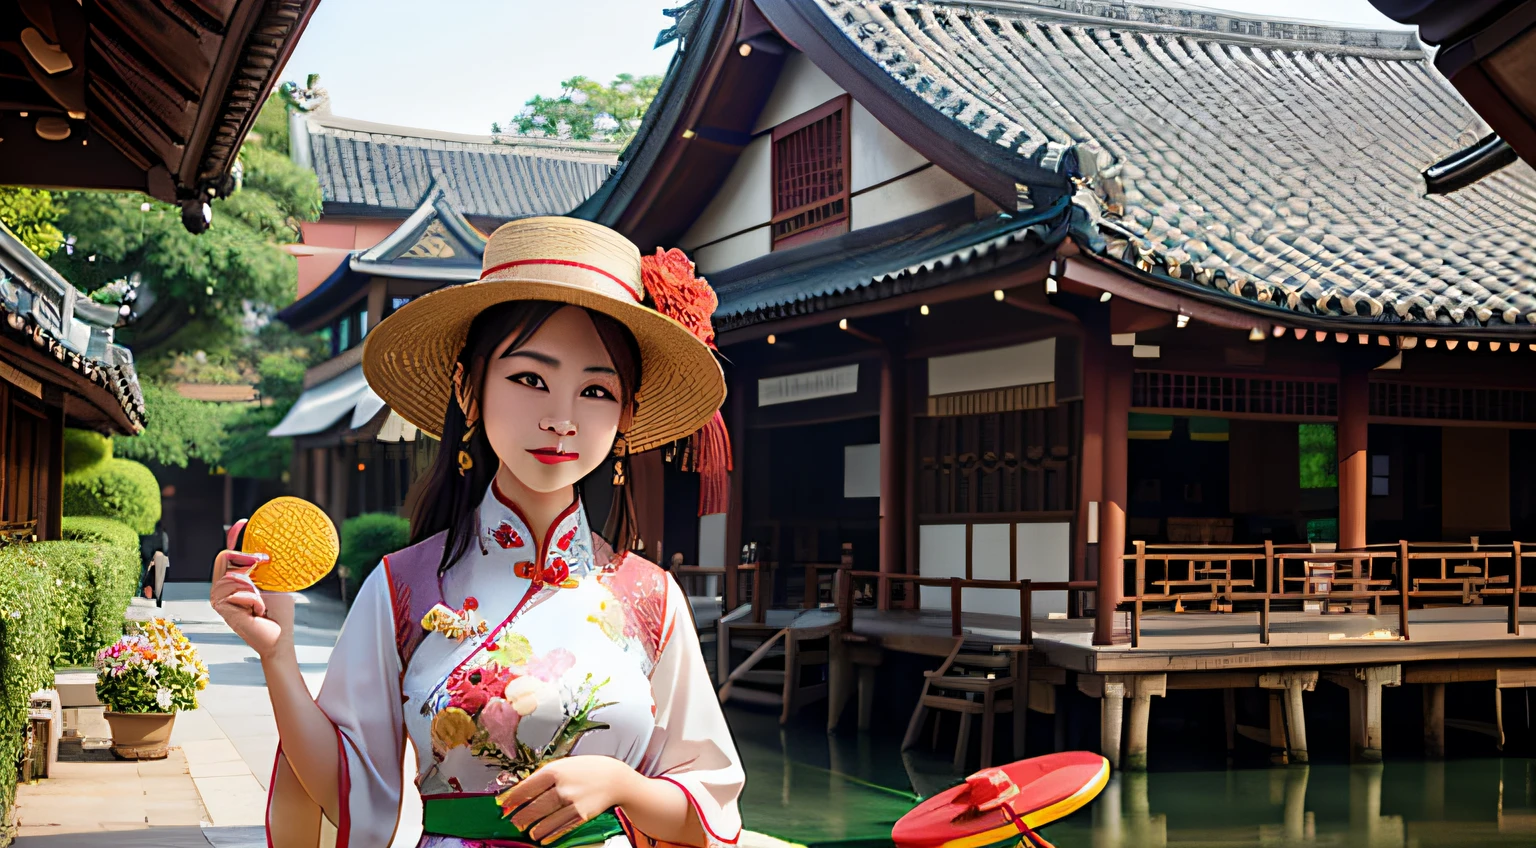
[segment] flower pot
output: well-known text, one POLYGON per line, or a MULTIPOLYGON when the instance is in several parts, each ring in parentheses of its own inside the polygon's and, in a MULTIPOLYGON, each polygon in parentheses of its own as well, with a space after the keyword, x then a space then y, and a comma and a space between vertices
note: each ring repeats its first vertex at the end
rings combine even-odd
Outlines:
POLYGON ((127 713, 107 711, 104 714, 112 730, 112 751, 119 757, 132 760, 165 758, 168 754, 168 744, 175 717, 175 713, 127 713))

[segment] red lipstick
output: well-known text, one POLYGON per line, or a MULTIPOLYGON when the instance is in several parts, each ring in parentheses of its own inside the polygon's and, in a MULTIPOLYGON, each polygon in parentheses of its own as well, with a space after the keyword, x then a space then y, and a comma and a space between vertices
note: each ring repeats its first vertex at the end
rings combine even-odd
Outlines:
POLYGON ((579 452, 565 452, 552 448, 529 449, 528 452, 541 462, 547 464, 555 464, 579 459, 579 452))

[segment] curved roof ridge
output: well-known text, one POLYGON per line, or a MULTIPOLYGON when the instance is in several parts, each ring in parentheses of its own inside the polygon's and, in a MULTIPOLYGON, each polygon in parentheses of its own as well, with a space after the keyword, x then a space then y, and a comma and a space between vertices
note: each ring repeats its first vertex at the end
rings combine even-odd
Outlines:
POLYGON ((1420 58, 1424 50, 1413 29, 1384 29, 1267 15, 1256 15, 1175 2, 1155 4, 1131 3, 1124 0, 920 0, 907 0, 906 6, 941 6, 952 10, 967 7, 992 13, 1008 13, 1075 24, 1108 24, 1114 27, 1192 36, 1248 44, 1263 44, 1292 47, 1299 44, 1313 50, 1351 52, 1357 51, 1399 53, 1405 58, 1420 58))
POLYGON ((611 165, 616 163, 620 146, 612 143, 539 137, 476 135, 388 124, 366 120, 312 112, 304 116, 311 134, 322 133, 346 137, 358 137, 406 145, 447 149, 470 149, 507 155, 526 155, 582 161, 596 161, 611 165))

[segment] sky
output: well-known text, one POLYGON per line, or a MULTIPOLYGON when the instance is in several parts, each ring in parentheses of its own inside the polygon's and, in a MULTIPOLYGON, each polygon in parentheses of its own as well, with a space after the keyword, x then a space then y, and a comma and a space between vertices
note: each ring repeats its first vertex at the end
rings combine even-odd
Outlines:
MULTIPOLYGON (((561 81, 577 74, 608 82, 618 73, 664 74, 675 45, 652 50, 657 33, 672 23, 660 10, 682 5, 685 0, 432 0, 322 0, 280 79, 302 81, 309 73, 318 73, 336 114, 366 120, 459 133, 488 134, 493 121, 506 123, 532 95, 557 95, 561 81)), ((1187 5, 1373 27, 1398 27, 1363 0, 1207 0, 1187 5)))

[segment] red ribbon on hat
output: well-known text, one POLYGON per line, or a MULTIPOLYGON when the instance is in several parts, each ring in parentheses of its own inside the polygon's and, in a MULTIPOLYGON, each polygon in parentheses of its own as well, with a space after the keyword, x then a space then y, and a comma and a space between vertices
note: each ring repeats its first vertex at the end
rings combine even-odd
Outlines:
MULTIPOLYGON (((695 275, 695 265, 680 249, 658 250, 655 255, 642 257, 641 266, 644 288, 654 302, 657 311, 679 322, 712 350, 717 350, 711 317, 718 305, 718 298, 706 280, 695 275)), ((733 466, 729 435, 721 414, 717 409, 710 421, 688 439, 689 444, 685 451, 684 470, 697 470, 701 477, 699 516, 728 512, 729 503, 729 473, 733 466)))

